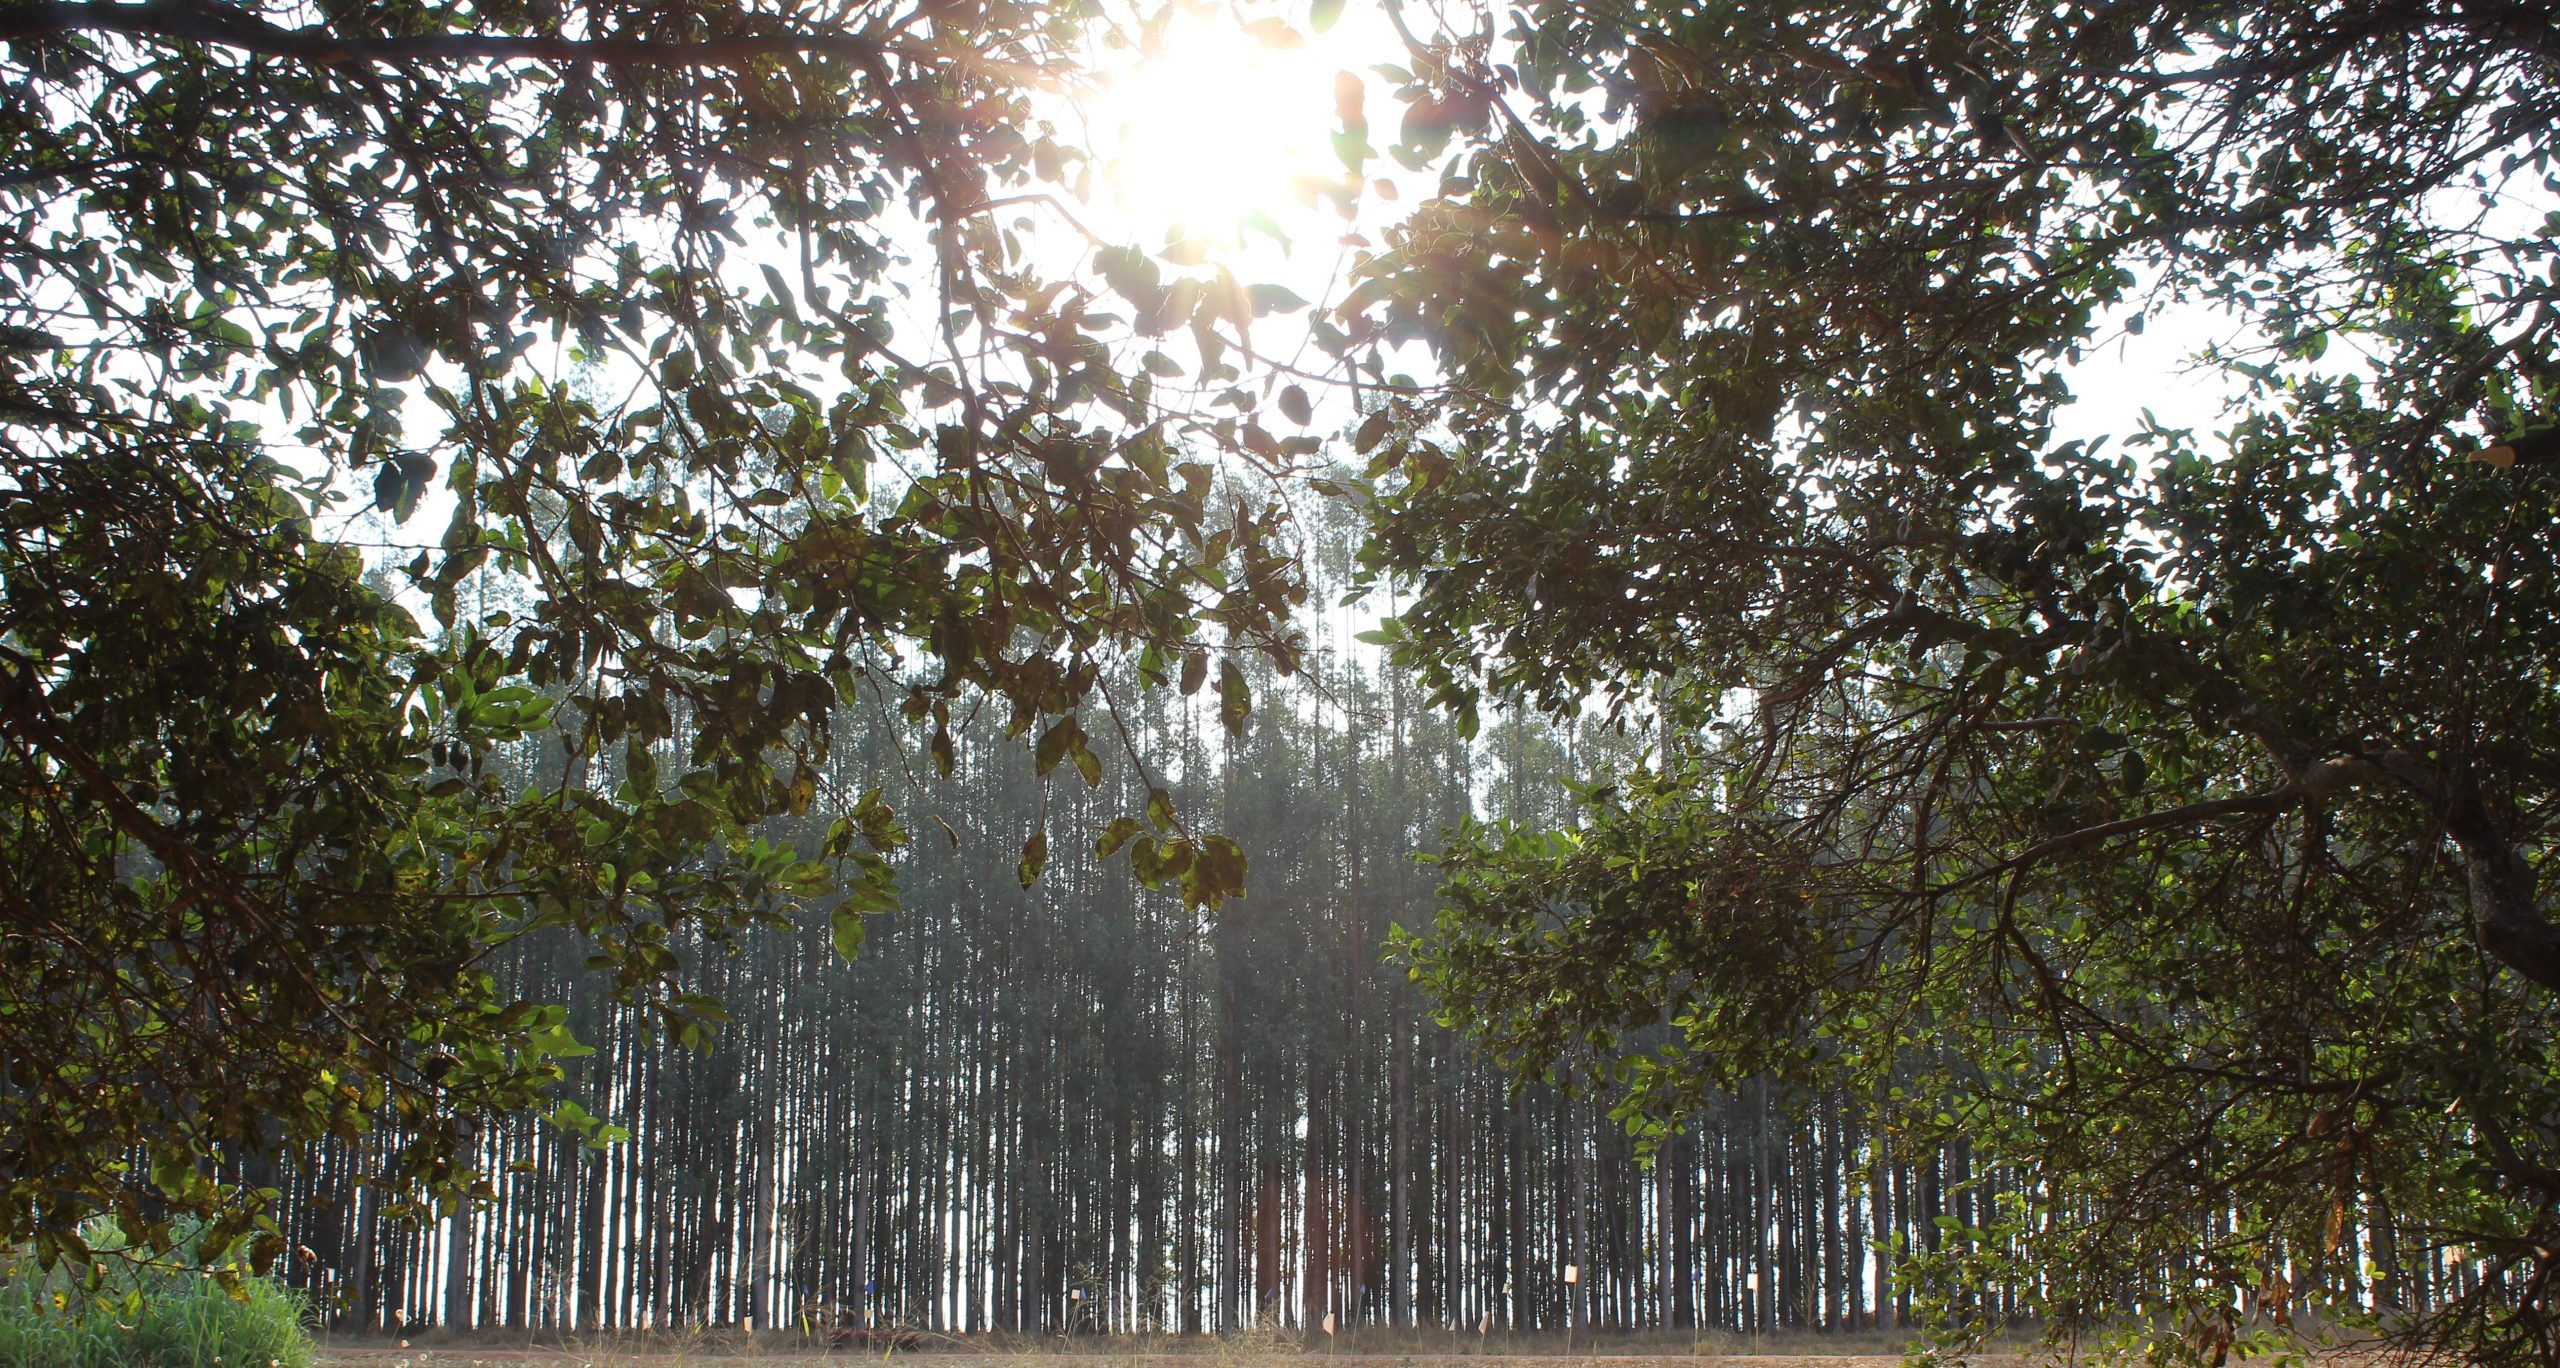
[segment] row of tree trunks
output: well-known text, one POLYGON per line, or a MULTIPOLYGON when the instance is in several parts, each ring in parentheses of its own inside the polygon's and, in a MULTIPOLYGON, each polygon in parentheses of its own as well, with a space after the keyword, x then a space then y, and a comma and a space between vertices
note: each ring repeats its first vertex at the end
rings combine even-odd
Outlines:
MULTIPOLYGON (((1627 738, 1506 719, 1471 741, 1396 686, 1330 666, 1312 690, 1260 678, 1252 727, 1230 741, 1185 709, 1143 693, 1119 719, 1151 759, 1147 777, 1123 764, 1090 791, 1065 766, 1042 782, 992 719, 959 720, 956 773, 907 819, 917 838, 900 869, 904 910, 876 918, 860 958, 835 957, 819 909, 787 910, 800 929, 717 943, 673 929, 695 986, 722 999, 734 1019, 701 1053, 677 1049, 596 1000, 582 947, 565 937, 525 936, 490 960, 525 997, 571 1003, 573 1029, 595 1052, 575 1062, 568 1094, 630 1138, 605 1148, 533 1122, 493 1127, 476 1138, 492 1199, 464 1214, 381 1206, 357 1180, 376 1163, 360 1145, 332 1145, 280 1181, 288 1276, 322 1293, 339 1324, 555 1330, 749 1324, 764 1329, 898 1324, 947 1331, 1218 1331, 1261 1322, 1442 1327, 1457 1335, 1525 1330, 1865 1328, 1910 1323, 1895 1254, 1962 1238, 2026 1179, 1980 1164, 1965 1146, 1915 1147, 1877 1098, 1792 1097, 1762 1083, 1710 1100, 1646 1162, 1620 1125, 1591 1104, 1497 1074, 1432 1019, 1385 943, 1431 916, 1431 880, 1406 857, 1464 818, 1562 824, 1565 775, 1631 758, 1627 738), (1250 895, 1207 916, 1140 888, 1090 840, 1108 818, 1144 811, 1148 782, 1247 847, 1250 895), (1012 877, 1025 837, 1040 829, 1055 856, 1030 891, 1012 877)), ((2360 1294, 2422 1306, 2463 1280, 2376 1212, 2347 1230, 2382 1274, 2360 1294)), ((903 782, 895 718, 846 712, 827 779, 837 799, 903 782)), ((2023 1305, 2027 1288, 1983 1287, 1974 1295, 1995 1316, 2023 1305)), ((555 750, 510 760, 535 784, 568 761, 555 750)), ((824 819, 770 833, 814 847, 824 819)))

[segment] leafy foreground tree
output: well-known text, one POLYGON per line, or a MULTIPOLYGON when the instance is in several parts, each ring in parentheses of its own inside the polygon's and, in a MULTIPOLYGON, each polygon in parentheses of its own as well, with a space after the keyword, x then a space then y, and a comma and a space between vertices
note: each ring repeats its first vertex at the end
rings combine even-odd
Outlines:
POLYGON ((2539 6, 2304 3, 1534 7, 1498 34, 1416 35, 1397 156, 1446 159, 1443 189, 1364 267, 1350 337, 1428 340, 1452 380, 1447 396, 1372 419, 1373 572, 1415 587, 1386 641, 1458 708, 1489 690, 1569 712, 1594 698, 1661 729, 1659 762, 1588 791, 1570 831, 1480 830, 1446 864, 1448 910, 1412 950, 1443 1012, 1524 1069, 1601 1073, 1639 1125, 1762 1068, 1869 1097, 1887 1137, 1963 1137, 2037 1181, 1995 1232, 1950 1232, 1937 1285, 1959 1323, 1975 1254, 2014 1235, 2054 1326, 2130 1325, 2157 1349, 2217 1360, 2243 1332, 2304 1311, 2369 1320, 2496 1362, 2553 1361, 2560 1216, 2560 933, 2541 888, 2560 791, 2560 474, 2552 448, 2559 33, 2539 6), (2167 301, 2234 339, 2203 349, 2201 382, 2234 392, 2217 429, 2090 432, 2073 393, 2120 384, 2104 351, 2167 301), (1618 1042, 1659 1019, 1678 1043, 1628 1058, 1618 1042))
MULTIPOLYGON (((1210 467, 1181 453, 1235 443, 1272 457, 1294 447, 1234 413, 1194 425, 1169 405, 1090 286, 1043 280, 1017 233, 1080 167, 1031 102, 1097 20, 1081 7, 694 3, 304 5, 36 0, 0 16, 0 830, 0 1239, 75 1257, 90 1213, 113 1212, 145 1247, 169 1241, 172 1215, 210 1216, 203 1243, 277 1252, 255 1176, 321 1135, 355 1136, 387 1114, 379 1167, 394 1195, 461 1194, 473 1118, 528 1107, 594 1126, 547 1091, 576 1044, 555 1008, 511 1000, 475 962, 492 943, 548 925, 583 933, 617 996, 677 1038, 696 1038, 718 1006, 683 991, 673 936, 740 931, 799 906, 833 909, 840 951, 890 898, 898 826, 882 794, 819 792, 832 708, 902 710, 948 766, 950 708, 983 700, 1039 736, 1040 765, 1100 769, 1076 716, 1112 659, 1194 690, 1216 671, 1231 724, 1247 706, 1237 651, 1293 659, 1279 622, 1300 589, 1266 511, 1210 500, 1210 467), (397 571, 369 583, 349 483, 396 520, 443 523, 380 552, 397 571), (813 807, 847 814, 819 851, 759 841, 756 823, 813 807), (518 791, 485 762, 501 746, 553 757, 561 781, 518 791)), ((1204 385, 1234 378, 1219 356, 1255 302, 1231 278, 1110 250, 1101 258, 1154 334, 1188 329, 1204 385)), ((1185 831, 1159 794, 1118 833, 1145 876, 1209 903, 1241 884, 1234 845, 1185 831)))

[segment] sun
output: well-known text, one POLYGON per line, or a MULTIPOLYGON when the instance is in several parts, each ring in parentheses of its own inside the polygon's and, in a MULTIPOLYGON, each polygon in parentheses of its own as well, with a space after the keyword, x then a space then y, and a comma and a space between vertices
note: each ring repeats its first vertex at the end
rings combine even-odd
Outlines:
POLYGON ((1246 21, 1225 10, 1177 6, 1097 93, 1083 103, 1099 165, 1102 197, 1135 232, 1234 240, 1258 215, 1272 221, 1294 215, 1305 198, 1292 187, 1341 179, 1345 170, 1334 149, 1336 73, 1344 66, 1337 42, 1274 18, 1246 21))

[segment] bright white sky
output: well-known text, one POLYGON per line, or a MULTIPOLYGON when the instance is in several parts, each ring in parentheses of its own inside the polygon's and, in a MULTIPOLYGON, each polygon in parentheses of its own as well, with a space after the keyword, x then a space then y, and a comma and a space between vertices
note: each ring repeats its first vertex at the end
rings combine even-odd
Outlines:
POLYGON ((1272 245, 1247 230, 1248 221, 1262 214, 1292 237, 1313 236, 1328 242, 1346 226, 1336 212, 1300 204, 1290 191, 1295 180, 1336 180, 1345 170, 1331 147, 1337 72, 1352 71, 1374 84, 1368 66, 1400 57, 1401 47, 1375 6, 1349 6, 1326 31, 1315 31, 1302 7, 1238 12, 1215 6, 1180 6, 1158 32, 1152 53, 1104 50, 1094 56, 1106 84, 1100 94, 1077 102, 1069 116, 1081 123, 1082 141, 1104 159, 1098 209, 1106 222, 1145 244, 1164 241, 1176 228, 1206 234, 1239 265, 1272 245))
MULTIPOLYGON (((1076 102, 1060 122, 1104 160, 1088 222, 1098 233, 1150 247, 1187 234, 1209 239, 1213 258, 1243 279, 1284 284, 1312 301, 1335 293, 1349 251, 1377 240, 1378 230, 1431 185, 1382 155, 1363 168, 1372 182, 1351 222, 1326 200, 1309 207, 1291 192, 1294 180, 1339 178, 1344 170, 1333 150, 1335 73, 1349 70, 1367 81, 1373 145, 1389 142, 1402 111, 1371 67, 1404 59, 1402 44, 1376 5, 1354 1, 1328 31, 1314 32, 1305 9, 1190 5, 1161 30, 1161 45, 1146 57, 1125 49, 1092 54, 1110 84, 1099 96, 1076 102)), ((2117 332, 2068 374, 2077 397, 2064 437, 2121 439, 2135 430, 2144 411, 2172 427, 2213 428, 2229 388, 2218 374, 2188 372, 2185 362, 2230 325, 2204 310, 2155 310, 2140 336, 2117 332)), ((1318 393, 1318 431, 1349 420, 1348 405, 1318 393)))
MULTIPOLYGON (((1404 111, 1373 67, 1405 60, 1404 47, 1375 0, 1350 0, 1324 30, 1315 29, 1308 4, 1288 0, 1272 5, 1184 3, 1156 32, 1150 51, 1099 47, 1090 56, 1104 83, 1098 94, 1068 102, 1059 123, 1101 160, 1086 224, 1102 235, 1150 249, 1188 237, 1243 282, 1277 284, 1321 305, 1340 295, 1352 252, 1378 242, 1379 231, 1437 179, 1406 171, 1383 154, 1404 111), (1346 73, 1360 81, 1375 154, 1361 168, 1363 186, 1353 217, 1309 187, 1341 182, 1348 172, 1335 147, 1337 86, 1346 73)), ((1322 370, 1295 321, 1274 318, 1257 327, 1256 342, 1265 355, 1322 370)), ((1343 425, 1353 417, 1347 397, 1310 384, 1319 432, 1343 425)))

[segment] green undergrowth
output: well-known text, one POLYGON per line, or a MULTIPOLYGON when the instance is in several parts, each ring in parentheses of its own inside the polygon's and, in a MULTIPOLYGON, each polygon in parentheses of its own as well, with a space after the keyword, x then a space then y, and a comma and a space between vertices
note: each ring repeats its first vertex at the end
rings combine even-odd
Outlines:
POLYGON ((112 1226, 84 1231, 96 1258, 87 1267, 42 1269, 24 1249, 0 1248, 0 1368, 310 1368, 315 1353, 305 1303, 298 1293, 239 1269, 211 1270, 174 1252, 155 1261, 128 1249, 112 1226))

